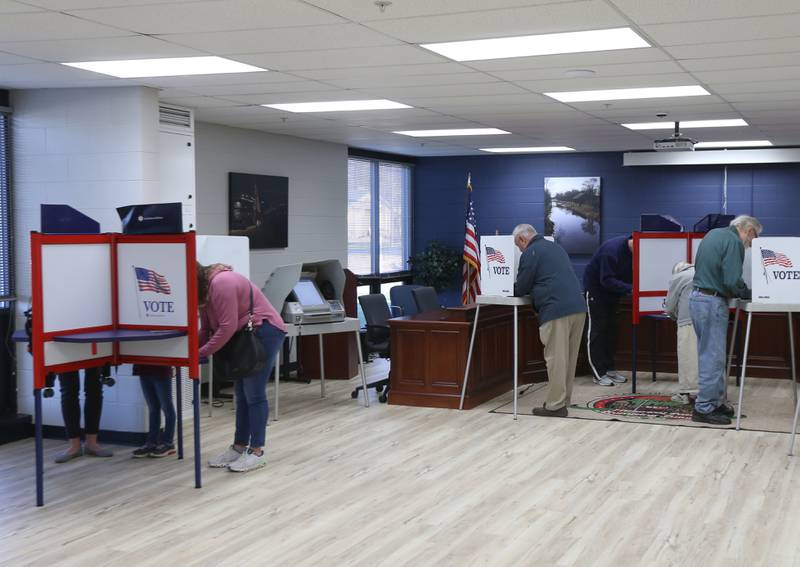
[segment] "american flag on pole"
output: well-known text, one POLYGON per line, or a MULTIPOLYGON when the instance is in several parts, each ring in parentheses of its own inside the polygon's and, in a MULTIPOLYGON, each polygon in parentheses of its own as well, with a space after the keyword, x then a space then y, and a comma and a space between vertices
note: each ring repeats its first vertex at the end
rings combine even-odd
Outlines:
POLYGON ((468 200, 466 213, 465 230, 465 237, 463 255, 463 266, 462 273, 463 277, 462 292, 462 304, 474 303, 478 294, 480 294, 480 265, 479 250, 477 240, 477 228, 476 217, 472 197, 471 173, 467 180, 468 200))
POLYGON ((776 265, 789 268, 793 267, 791 260, 784 254, 767 249, 761 249, 762 260, 762 264, 765 268, 768 266, 776 265))
POLYGON ((506 261, 504 255, 500 251, 495 249, 492 247, 486 246, 486 256, 487 262, 493 262, 493 261, 498 263, 505 264, 506 261))
POLYGON ((136 277, 139 291, 153 292, 167 295, 171 295, 171 288, 166 278, 163 276, 150 269, 138 267, 134 267, 136 277))

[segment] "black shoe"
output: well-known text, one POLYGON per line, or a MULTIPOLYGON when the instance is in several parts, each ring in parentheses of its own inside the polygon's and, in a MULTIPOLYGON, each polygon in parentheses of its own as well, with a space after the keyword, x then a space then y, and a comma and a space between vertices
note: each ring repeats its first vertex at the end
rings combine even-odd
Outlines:
POLYGON ((544 407, 533 408, 532 414, 536 416, 549 417, 568 417, 568 411, 566 407, 563 407, 557 410, 550 410, 544 407))
POLYGON ((736 413, 733 407, 723 403, 723 404, 714 409, 712 413, 720 414, 726 416, 730 418, 735 416, 736 413))
POLYGON ((144 446, 137 449, 132 452, 132 458, 141 458, 148 457, 155 448, 154 446, 148 446, 144 446))
POLYGON ((174 455, 176 452, 175 446, 172 444, 161 444, 152 449, 149 456, 155 458, 159 458, 174 455))
POLYGON ((701 413, 696 410, 693 410, 692 417, 692 421, 702 423, 706 423, 716 425, 731 425, 731 420, 729 416, 713 411, 706 414, 701 413))

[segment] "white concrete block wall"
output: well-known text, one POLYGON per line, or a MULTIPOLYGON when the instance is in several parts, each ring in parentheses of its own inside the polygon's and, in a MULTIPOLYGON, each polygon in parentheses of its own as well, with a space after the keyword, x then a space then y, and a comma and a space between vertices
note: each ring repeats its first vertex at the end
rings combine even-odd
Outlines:
MULTIPOLYGON (((117 231, 121 228, 115 207, 139 202, 158 182, 158 155, 157 151, 158 103, 156 90, 139 87, 68 89, 45 89, 12 91, 12 117, 15 232, 19 329, 22 313, 30 303, 30 259, 29 232, 40 229, 39 204, 44 203, 68 204, 100 222, 102 231, 117 231)), ((118 431, 146 432, 145 406, 137 380, 129 378, 130 366, 120 367, 116 386, 105 389, 105 401, 101 428, 118 431)), ((17 349, 18 367, 19 410, 33 414, 31 359, 23 346, 17 349)), ((44 424, 62 425, 57 387, 56 396, 43 402, 44 424)))
POLYGON ((251 279, 260 286, 276 266, 327 259, 339 259, 346 267, 347 255, 347 146, 272 134, 200 122, 196 124, 195 142, 196 146, 197 217, 198 233, 227 235, 228 223, 228 172, 235 172, 289 177, 289 203, 288 248, 251 252, 251 279))

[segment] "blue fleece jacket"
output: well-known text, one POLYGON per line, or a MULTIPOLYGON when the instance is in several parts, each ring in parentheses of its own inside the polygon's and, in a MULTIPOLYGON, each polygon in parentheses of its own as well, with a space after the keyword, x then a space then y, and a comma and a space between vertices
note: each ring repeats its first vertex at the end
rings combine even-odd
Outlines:
POLYGON ((584 272, 583 279, 583 286, 594 298, 603 301, 613 301, 632 293, 632 253, 629 248, 628 241, 632 236, 626 235, 610 239, 603 243, 592 257, 584 272))

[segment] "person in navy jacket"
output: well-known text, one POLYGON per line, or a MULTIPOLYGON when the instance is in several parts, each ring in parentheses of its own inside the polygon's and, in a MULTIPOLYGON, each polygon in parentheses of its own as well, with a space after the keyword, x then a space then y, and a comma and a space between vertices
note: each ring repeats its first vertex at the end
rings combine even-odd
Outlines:
POLYGON ((589 315, 587 329, 587 349, 595 383, 604 386, 612 386, 616 383, 625 383, 627 379, 615 371, 615 353, 617 341, 617 307, 619 299, 632 293, 632 258, 633 240, 630 234, 610 239, 603 243, 592 257, 584 272, 583 281, 589 315))

